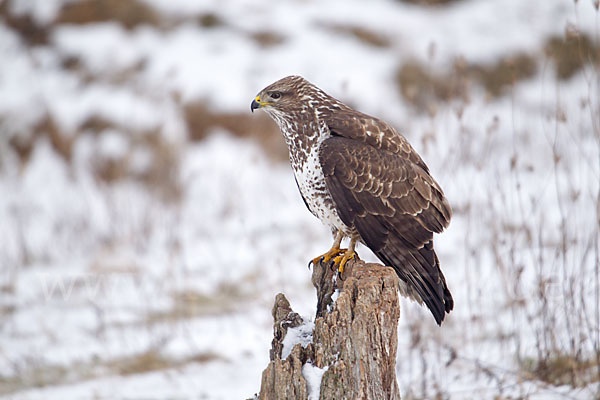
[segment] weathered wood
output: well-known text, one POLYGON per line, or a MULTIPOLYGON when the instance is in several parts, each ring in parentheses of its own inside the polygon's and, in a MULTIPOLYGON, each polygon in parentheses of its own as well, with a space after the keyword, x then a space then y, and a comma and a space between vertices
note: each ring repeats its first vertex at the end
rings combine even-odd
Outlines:
POLYGON ((283 294, 279 293, 276 297, 272 311, 272 315, 274 320, 274 337, 272 341, 272 347, 270 351, 270 360, 282 359, 283 339, 285 338, 288 328, 294 328, 303 324, 304 322, 300 315, 294 312, 291 308, 288 300, 283 294))
POLYGON ((301 329, 305 321, 293 311, 284 295, 278 294, 273 308, 274 326, 274 337, 270 353, 271 361, 263 372, 259 399, 295 399, 299 400, 316 399, 400 399, 395 373, 395 365, 397 346, 397 326, 400 314, 398 294, 398 278, 393 270, 378 264, 368 264, 361 261, 349 262, 341 278, 327 265, 319 264, 314 266, 312 280, 317 290, 318 305, 311 343, 296 343, 288 354, 283 354, 285 338, 291 328, 301 329), (308 365, 313 372, 316 366, 322 374, 320 393, 310 393, 303 370, 308 365))

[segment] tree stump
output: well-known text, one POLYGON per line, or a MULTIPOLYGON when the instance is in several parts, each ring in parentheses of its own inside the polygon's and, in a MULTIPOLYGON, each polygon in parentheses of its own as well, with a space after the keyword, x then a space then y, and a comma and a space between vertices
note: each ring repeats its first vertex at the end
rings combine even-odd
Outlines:
POLYGON ((377 264, 351 261, 346 266, 343 276, 339 277, 328 265, 321 263, 314 265, 312 281, 317 290, 318 302, 314 324, 310 321, 305 321, 292 310, 289 303, 283 294, 277 294, 272 313, 274 318, 274 336, 270 353, 270 363, 263 372, 259 400, 303 399, 400 399, 395 372, 397 345, 397 327, 400 314, 398 291, 398 278, 393 269, 377 264))

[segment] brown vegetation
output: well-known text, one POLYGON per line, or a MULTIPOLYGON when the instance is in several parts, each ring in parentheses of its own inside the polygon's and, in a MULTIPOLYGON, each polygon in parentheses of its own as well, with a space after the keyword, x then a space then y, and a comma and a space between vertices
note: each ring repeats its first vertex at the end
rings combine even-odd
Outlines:
POLYGON ((525 80, 533 77, 537 71, 537 67, 535 58, 522 52, 509 57, 500 59, 490 65, 473 64, 468 66, 468 71, 465 73, 472 78, 485 88, 487 94, 492 97, 498 97, 502 95, 518 81, 525 80))
MULTIPOLYGON (((176 176, 178 165, 178 151, 176 147, 165 139, 159 130, 152 130, 145 132, 137 132, 125 138, 130 144, 130 149, 136 149, 146 151, 150 156, 150 162, 147 169, 140 171, 134 168, 132 151, 128 152, 121 157, 115 158, 96 153, 90 161, 95 177, 103 182, 112 183, 127 179, 137 181, 158 193, 163 200, 173 201, 178 199, 181 191, 176 176)), ((20 134, 14 135, 8 142, 9 146, 19 158, 22 167, 26 165, 37 141, 43 138, 48 140, 55 152, 68 163, 73 159, 73 148, 78 139, 85 134, 99 136, 109 129, 113 132, 128 132, 129 130, 99 116, 92 116, 83 122, 74 133, 61 131, 50 114, 46 114, 32 127, 30 135, 20 134)))
POLYGON ((119 23, 127 29, 132 29, 143 24, 158 26, 160 21, 160 15, 151 7, 145 3, 135 0, 85 0, 85 1, 73 3, 66 3, 60 11, 56 19, 55 23, 84 24, 113 21, 119 23))
POLYGON ((218 355, 208 352, 193 354, 183 358, 174 358, 163 354, 159 348, 152 348, 144 352, 106 360, 94 359, 84 362, 77 362, 67 368, 61 365, 42 365, 29 369, 21 374, 12 376, 0 376, 0 395, 5 395, 17 392, 23 389, 80 382, 104 376, 107 371, 123 376, 145 373, 159 370, 181 368, 194 363, 201 364, 219 359, 218 355))
POLYGON ((183 290, 170 292, 169 295, 172 301, 172 306, 168 309, 152 312, 146 317, 145 324, 150 325, 161 323, 172 323, 183 320, 211 315, 218 315, 241 310, 240 309, 255 293, 250 294, 245 291, 242 286, 231 283, 224 283, 217 286, 214 292, 209 295, 204 294, 194 290, 183 290))
POLYGON ((399 90, 405 100, 417 109, 424 112, 435 113, 436 106, 438 102, 447 102, 456 99, 466 102, 468 99, 468 86, 469 82, 465 73, 466 69, 460 61, 455 63, 452 71, 445 74, 437 74, 430 71, 422 64, 417 61, 412 60, 407 62, 400 66, 396 73, 396 83, 399 90))
POLYGON ((557 350, 551 357, 545 357, 541 359, 537 359, 527 358, 521 362, 521 367, 528 379, 538 379, 544 382, 557 386, 568 385, 572 387, 583 387, 592 383, 597 382, 600 377, 597 372, 600 367, 595 360, 583 359, 574 354, 567 354, 557 350))
POLYGON ((263 47, 270 47, 282 44, 285 40, 284 36, 278 33, 273 31, 262 30, 254 32, 250 35, 253 40, 263 47))
POLYGON ((180 359, 174 359, 165 355, 158 349, 151 349, 145 352, 111 360, 105 363, 106 367, 122 376, 137 374, 173 368, 180 368, 191 363, 205 363, 221 358, 213 353, 202 353, 193 355, 180 359))
POLYGON ((54 150, 67 161, 71 160, 74 138, 60 132, 51 116, 46 114, 33 126, 29 135, 14 135, 9 141, 9 145, 15 152, 21 161, 21 165, 25 165, 28 161, 35 144, 38 139, 45 136, 50 142, 54 150))
POLYGON ((562 80, 570 78, 587 64, 595 64, 597 67, 600 62, 600 46, 592 41, 587 35, 574 32, 567 32, 566 37, 553 36, 547 39, 545 45, 545 51, 547 55, 553 62, 555 66, 557 77, 562 80))
MULTIPOLYGON (((90 161, 95 177, 103 182, 114 183, 129 179, 143 184, 161 196, 164 200, 173 201, 179 199, 181 192, 177 178, 178 160, 178 147, 167 140, 158 128, 143 132, 131 132, 131 129, 97 115, 92 115, 80 124, 74 132, 63 132, 50 114, 45 114, 31 129, 31 133, 13 135, 8 142, 9 146, 19 158, 22 166, 26 165, 37 141, 45 137, 52 147, 67 163, 71 162, 74 145, 82 135, 91 135, 98 137, 109 131, 113 133, 122 133, 129 146, 129 151, 117 157, 95 153, 90 161), (135 169, 134 151, 141 151, 149 154, 150 162, 145 170, 135 169)), ((220 129, 227 131, 239 137, 246 137, 256 141, 273 160, 287 160, 287 148, 277 126, 265 114, 222 113, 210 111, 202 102, 193 102, 183 106, 183 114, 188 127, 190 140, 201 140, 214 131, 220 129)))
POLYGON ((214 130, 223 129, 239 137, 249 137, 258 142, 268 155, 277 160, 286 160, 288 156, 287 148, 276 124, 267 116, 263 113, 258 113, 250 114, 249 109, 247 113, 227 113, 215 112, 209 109, 203 101, 194 101, 183 106, 185 120, 187 125, 190 140, 200 140, 204 138, 214 130))
POLYGON ((387 36, 364 27, 354 25, 334 24, 323 24, 321 25, 335 33, 343 35, 347 35, 352 37, 367 45, 380 48, 385 48, 391 46, 391 41, 387 36))
MULTIPOLYGON (((165 139, 159 130, 152 130, 147 132, 137 132, 132 135, 127 135, 130 150, 120 157, 107 157, 102 154, 95 154, 95 158, 91 160, 94 173, 99 180, 108 183, 113 183, 128 179, 142 183, 150 190, 154 191, 162 200, 170 202, 181 199, 182 189, 177 178, 178 165, 178 150, 176 146, 165 139), (134 161, 134 149, 145 152, 149 155, 150 161, 146 169, 140 170, 135 168, 134 161)), ((121 128, 99 117, 92 117, 81 125, 87 128, 86 132, 100 136, 104 130, 99 128, 113 126, 119 132, 128 132, 126 128, 121 128), (93 130, 94 125, 98 130, 93 130)), ((80 132, 85 131, 81 127, 80 132)))
POLYGON ((22 38, 24 42, 31 46, 46 45, 48 41, 49 32, 47 26, 40 26, 31 15, 27 14, 19 15, 14 15, 9 11, 11 7, 11 0, 0 2, 0 21, 4 22, 5 24, 22 38))
MULTIPOLYGON (((501 58, 490 64, 473 63, 461 58, 457 58, 450 69, 440 72, 433 72, 425 65, 419 61, 411 60, 400 65, 396 73, 396 81, 398 88, 404 99, 420 111, 434 112, 439 102, 448 102, 453 100, 468 101, 470 86, 475 85, 483 88, 489 97, 496 98, 505 95, 516 83, 533 77, 537 73, 540 62, 541 53, 528 54, 521 52, 501 58)), ((578 72, 587 64, 598 65, 600 61, 600 47, 587 36, 579 33, 569 33, 564 37, 552 36, 545 41, 543 53, 553 62, 558 79, 568 79, 578 72)))
POLYGON ((435 110, 437 103, 458 100, 465 102, 469 101, 470 86, 475 85, 482 87, 490 97, 494 98, 504 95, 508 89, 518 82, 533 77, 537 69, 535 58, 523 53, 519 53, 509 57, 502 58, 491 64, 470 63, 466 60, 460 58, 455 60, 451 70, 444 72, 432 72, 424 65, 417 61, 408 61, 400 66, 396 74, 396 82, 403 97, 418 110, 431 112, 435 110))
POLYGON ((217 27, 222 26, 224 25, 224 21, 216 14, 212 13, 202 13, 204 14, 200 14, 197 18, 197 21, 200 26, 204 28, 208 28, 208 29, 217 27))

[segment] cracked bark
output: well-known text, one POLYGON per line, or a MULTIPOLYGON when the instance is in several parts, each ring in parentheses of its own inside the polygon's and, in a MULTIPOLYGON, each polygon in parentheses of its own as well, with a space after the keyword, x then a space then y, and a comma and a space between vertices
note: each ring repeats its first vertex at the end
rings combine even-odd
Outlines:
POLYGON ((292 310, 289 303, 283 294, 278 294, 272 311, 274 319, 274 336, 270 353, 270 363, 263 372, 259 399, 293 399, 304 400, 309 398, 307 383, 302 373, 303 366, 308 363, 325 370, 321 381, 320 394, 311 394, 310 398, 330 399, 400 399, 395 372, 397 344, 397 327, 400 314, 397 276, 393 270, 378 264, 351 261, 347 265, 342 278, 336 277, 336 271, 331 270, 328 265, 318 264, 313 267, 312 281, 317 291, 318 303, 312 342, 305 347, 300 344, 295 345, 287 358, 282 359, 283 341, 289 329, 304 324, 302 318, 292 310), (331 300, 337 290, 339 294, 336 301, 331 300))

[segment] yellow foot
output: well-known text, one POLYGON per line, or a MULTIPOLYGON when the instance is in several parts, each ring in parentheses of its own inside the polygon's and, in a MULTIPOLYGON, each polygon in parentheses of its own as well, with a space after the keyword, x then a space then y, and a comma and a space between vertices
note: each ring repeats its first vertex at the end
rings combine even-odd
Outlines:
POLYGON ((336 247, 332 247, 329 251, 311 260, 310 264, 309 262, 309 268, 311 264, 316 264, 320 262, 328 263, 333 259, 341 254, 345 253, 347 249, 340 249, 336 247))
POLYGON ((337 256, 333 258, 333 266, 337 266, 339 274, 343 274, 344 268, 347 262, 351 260, 360 260, 359 256, 358 255, 355 251, 351 250, 346 250, 343 255, 337 255, 337 256))

